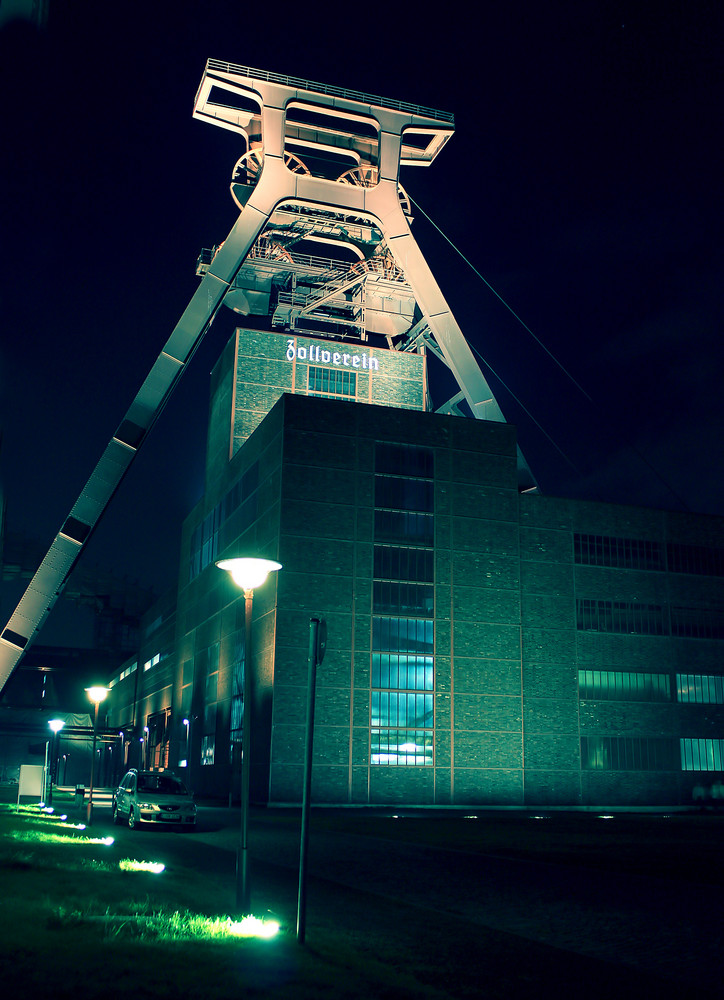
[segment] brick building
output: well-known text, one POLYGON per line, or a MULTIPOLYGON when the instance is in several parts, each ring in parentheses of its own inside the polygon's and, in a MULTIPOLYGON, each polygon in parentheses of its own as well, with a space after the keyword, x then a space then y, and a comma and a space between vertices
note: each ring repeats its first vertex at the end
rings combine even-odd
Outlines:
POLYGON ((724 522, 716 518, 546 497, 519 491, 513 426, 427 411, 426 356, 240 328, 227 346, 212 376, 206 494, 183 526, 178 594, 161 615, 151 611, 140 666, 114 685, 114 723, 149 727, 145 739, 158 746, 159 713, 163 713, 163 753, 155 750, 154 763, 188 764, 192 786, 201 794, 227 796, 237 785, 244 659, 244 597, 214 560, 250 552, 280 561, 284 568, 255 593, 252 656, 256 684, 252 790, 256 802, 287 803, 301 800, 309 617, 318 614, 327 622, 328 646, 317 680, 313 781, 313 801, 338 804, 499 805, 677 805, 719 789, 724 757, 724 700, 721 653, 724 636, 724 522))

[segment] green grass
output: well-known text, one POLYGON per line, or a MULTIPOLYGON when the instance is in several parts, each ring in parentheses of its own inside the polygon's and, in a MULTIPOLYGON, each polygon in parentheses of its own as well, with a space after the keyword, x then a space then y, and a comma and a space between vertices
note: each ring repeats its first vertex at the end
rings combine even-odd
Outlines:
MULTIPOLYGON (((126 859, 115 845, 103 843, 100 837, 31 808, 0 806, 0 886, 3 904, 0 908, 0 975, 3 1000, 45 992, 60 1000, 65 997, 104 998, 126 990, 137 996, 166 996, 176 992, 201 1000, 270 996, 300 1000, 316 997, 441 997, 407 972, 378 959, 342 930, 315 933, 314 948, 298 946, 294 927, 282 925, 278 936, 267 940, 240 936, 237 920, 228 914, 229 886, 187 868, 155 874, 129 863, 149 858, 126 859)), ((142 847, 150 852, 151 837, 142 847)))

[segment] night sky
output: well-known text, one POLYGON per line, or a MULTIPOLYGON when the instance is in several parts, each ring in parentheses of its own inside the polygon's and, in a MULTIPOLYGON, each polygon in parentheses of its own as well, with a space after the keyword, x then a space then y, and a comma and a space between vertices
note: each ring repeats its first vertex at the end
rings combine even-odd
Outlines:
MULTIPOLYGON (((205 2, 79 3, 52 1, 45 31, 21 23, 0 29, 2 232, 0 383, 3 439, 0 461, 9 532, 23 532, 47 548, 195 289, 197 252, 223 240, 238 214, 227 189, 241 138, 191 119, 193 99, 209 56, 454 112, 457 132, 431 168, 406 168, 400 181, 418 206, 413 232, 469 342, 493 369, 483 368, 544 493, 724 514, 721 300, 724 266, 721 223, 722 5, 715 2, 445 4, 422 16, 422 5, 342 4, 326 16, 316 4, 268 5, 205 2), (425 218, 424 211, 544 344, 544 350, 425 218)), ((163 590, 175 580, 181 520, 202 495, 209 371, 234 327, 235 315, 223 309, 89 545, 83 558, 163 590)))

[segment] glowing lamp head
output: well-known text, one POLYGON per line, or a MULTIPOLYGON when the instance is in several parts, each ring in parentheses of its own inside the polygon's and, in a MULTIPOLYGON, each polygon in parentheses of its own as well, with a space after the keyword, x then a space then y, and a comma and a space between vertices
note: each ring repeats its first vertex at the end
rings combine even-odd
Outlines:
POLYGON ((245 591, 253 590, 263 585, 270 573, 282 569, 281 564, 272 560, 248 557, 249 558, 235 558, 220 560, 216 564, 219 568, 229 572, 237 585, 245 591))
POLYGON ((89 698, 94 704, 98 704, 106 698, 110 689, 102 686, 93 686, 85 689, 89 698))
POLYGON ((53 733, 56 734, 63 728, 65 724, 64 720, 58 719, 53 719, 48 722, 48 724, 53 733))

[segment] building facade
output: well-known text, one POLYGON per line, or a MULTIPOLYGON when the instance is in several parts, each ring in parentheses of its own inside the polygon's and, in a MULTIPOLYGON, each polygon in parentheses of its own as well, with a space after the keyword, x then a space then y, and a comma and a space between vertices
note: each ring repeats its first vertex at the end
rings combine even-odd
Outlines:
POLYGON ((136 694, 140 726, 163 711, 170 767, 187 760, 192 786, 201 794, 233 797, 238 780, 245 661, 243 596, 214 561, 249 552, 279 560, 284 568, 255 593, 251 657, 255 678, 251 790, 257 802, 293 803, 301 801, 305 725, 309 618, 320 615, 327 623, 327 650, 317 678, 312 795, 315 803, 520 806, 685 805, 701 795, 717 794, 724 765, 724 524, 721 519, 519 493, 513 426, 426 411, 424 357, 383 351, 385 364, 369 367, 376 353, 340 343, 239 330, 213 372, 206 496, 185 522, 182 540, 173 652, 137 676, 157 700, 136 694))

